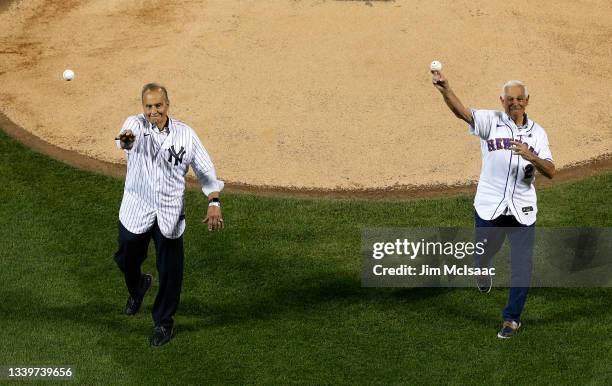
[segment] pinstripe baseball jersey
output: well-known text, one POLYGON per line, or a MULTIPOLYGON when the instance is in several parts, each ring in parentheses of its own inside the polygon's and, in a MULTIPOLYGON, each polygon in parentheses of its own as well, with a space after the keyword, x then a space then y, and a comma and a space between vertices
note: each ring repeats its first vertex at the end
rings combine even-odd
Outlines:
MULTIPOLYGON (((185 227, 184 204, 185 176, 191 165, 202 186, 204 194, 223 190, 224 183, 217 179, 214 167, 209 155, 193 130, 185 124, 169 117, 167 127, 161 131, 149 123, 143 114, 127 117, 120 134, 129 129, 136 136, 131 148, 125 150, 127 161, 127 172, 123 197, 118 218, 126 229, 135 234, 141 234, 149 230, 154 224, 156 220, 163 235, 168 238, 178 238, 183 234, 185 227)), ((119 149, 122 144, 116 140, 119 149)))
POLYGON ((474 206, 481 219, 492 220, 503 214, 512 214, 521 224, 530 225, 536 221, 537 211, 537 198, 534 184, 535 178, 535 168, 533 164, 518 155, 513 155, 511 149, 511 140, 517 140, 527 144, 530 150, 543 159, 553 161, 546 133, 542 127, 526 117, 524 126, 518 127, 514 122, 505 112, 489 110, 479 110, 471 109, 474 123, 469 129, 470 133, 481 138, 482 167, 474 202, 474 206))

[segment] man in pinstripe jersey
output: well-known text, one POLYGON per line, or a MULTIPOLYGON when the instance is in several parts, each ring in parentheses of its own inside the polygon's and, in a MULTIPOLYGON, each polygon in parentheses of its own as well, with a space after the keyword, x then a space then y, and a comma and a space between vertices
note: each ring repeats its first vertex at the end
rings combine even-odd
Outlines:
MULTIPOLYGON (((485 255, 475 263, 481 266, 488 266, 493 256, 501 247, 507 235, 511 249, 511 284, 508 303, 502 312, 504 322, 497 336, 502 339, 515 336, 521 324, 520 318, 531 282, 534 229, 537 212, 537 199, 534 183, 536 170, 548 178, 553 178, 555 170, 547 136, 543 128, 528 118, 525 111, 530 99, 527 88, 521 81, 509 81, 503 86, 500 101, 504 111, 466 109, 451 89, 448 82, 439 71, 432 71, 434 85, 441 93, 446 104, 455 115, 469 124, 469 132, 481 139, 482 167, 474 204, 475 210, 476 242, 485 241, 485 255)), ((478 287, 481 292, 489 292, 492 285, 492 277, 479 277, 478 287)))
POLYGON ((128 315, 135 315, 139 310, 145 295, 151 285, 152 275, 141 272, 141 265, 146 258, 149 243, 152 238, 156 249, 157 266, 159 277, 159 290, 154 303, 152 315, 155 326, 150 342, 154 346, 161 346, 171 339, 175 313, 179 304, 183 275, 184 250, 182 237, 185 227, 184 203, 185 175, 191 165, 200 182, 204 193, 208 198, 209 204, 205 220, 210 231, 222 229, 223 225, 219 196, 224 183, 217 179, 212 161, 196 134, 189 126, 168 116, 169 103, 168 92, 163 86, 152 83, 144 86, 141 94, 143 114, 128 117, 116 139, 118 147, 125 151, 127 159, 127 173, 123 197, 119 214, 119 244, 115 259, 124 276, 129 293, 128 301, 124 312, 128 315))

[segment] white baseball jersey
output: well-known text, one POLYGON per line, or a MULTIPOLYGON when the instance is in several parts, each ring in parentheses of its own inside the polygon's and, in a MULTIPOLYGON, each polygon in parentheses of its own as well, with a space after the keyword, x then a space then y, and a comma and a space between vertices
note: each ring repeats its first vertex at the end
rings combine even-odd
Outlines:
MULTIPOLYGON (((118 218, 126 229, 135 234, 141 234, 149 230, 157 220, 161 233, 168 238, 178 238, 183 234, 185 227, 184 204, 185 176, 191 165, 202 186, 204 194, 222 190, 224 185, 222 181, 217 180, 213 164, 208 154, 192 128, 177 120, 168 118, 167 128, 161 131, 149 123, 143 114, 127 117, 120 134, 130 129, 136 137, 131 149, 124 149, 127 157, 127 173, 123 197, 118 218)), ((118 148, 122 148, 120 142, 116 140, 118 148)))
POLYGON ((543 159, 553 161, 547 136, 543 128, 536 123, 526 117, 524 126, 518 127, 514 122, 505 112, 489 110, 472 110, 474 125, 469 128, 470 133, 481 138, 482 165, 481 172, 474 204, 479 217, 486 220, 492 220, 503 214, 512 214, 520 224, 531 225, 536 221, 537 211, 537 199, 534 185, 535 177, 535 167, 519 155, 513 155, 511 149, 511 140, 518 140, 528 145, 530 150, 543 159))

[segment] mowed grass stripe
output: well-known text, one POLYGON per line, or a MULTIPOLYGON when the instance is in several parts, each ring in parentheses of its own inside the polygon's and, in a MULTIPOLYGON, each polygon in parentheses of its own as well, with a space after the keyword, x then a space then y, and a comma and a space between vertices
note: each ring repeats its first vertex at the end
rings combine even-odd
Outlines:
MULTIPOLYGON (((129 319, 120 314, 127 296, 122 278, 112 259, 116 246, 118 212, 124 181, 76 170, 31 151, 0 133, 0 238, 0 329, 3 342, 0 363, 17 365, 66 364, 74 366, 79 383, 163 384, 170 383, 371 383, 378 384, 419 383, 563 383, 574 382, 604 384, 610 377, 612 318, 612 291, 607 289, 532 289, 524 314, 525 330, 518 339, 503 342, 494 338, 508 291, 497 288, 488 296, 481 296, 473 289, 360 289, 360 236, 364 226, 473 226, 472 197, 391 202, 271 198, 229 193, 222 195, 228 229, 210 235, 200 223, 207 204, 199 192, 187 192, 186 268, 182 303, 177 316, 176 337, 169 345, 155 351, 146 344, 153 325, 150 316, 153 296, 148 295, 140 315, 129 319)), ((539 226, 610 226, 611 173, 577 182, 562 184, 539 192, 539 226)), ((155 260, 152 248, 144 269, 155 273, 155 260)))

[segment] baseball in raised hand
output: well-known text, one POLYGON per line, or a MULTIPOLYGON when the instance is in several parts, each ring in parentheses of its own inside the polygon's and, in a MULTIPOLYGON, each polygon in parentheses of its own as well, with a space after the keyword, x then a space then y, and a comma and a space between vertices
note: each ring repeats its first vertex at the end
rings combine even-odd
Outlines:
POLYGON ((445 91, 449 89, 449 85, 448 81, 444 77, 440 70, 431 70, 432 76, 432 82, 435 87, 440 91, 445 91))
POLYGON ((442 63, 436 60, 433 60, 430 65, 430 70, 433 76, 432 82, 439 91, 443 91, 448 89, 448 82, 443 76, 441 72, 442 68, 442 63))

